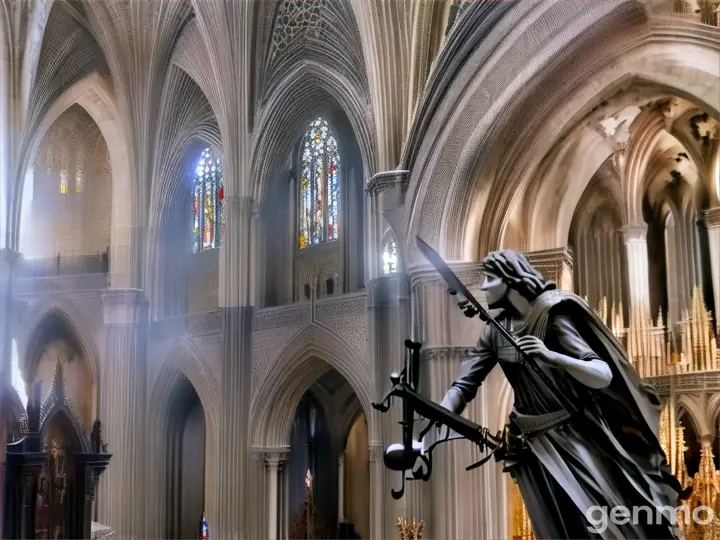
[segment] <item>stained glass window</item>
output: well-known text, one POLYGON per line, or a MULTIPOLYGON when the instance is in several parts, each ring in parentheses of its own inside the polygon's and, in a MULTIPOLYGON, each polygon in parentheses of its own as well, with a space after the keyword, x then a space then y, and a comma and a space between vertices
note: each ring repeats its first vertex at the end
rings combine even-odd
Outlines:
POLYGON ((64 169, 63 168, 60 172, 60 193, 63 194, 67 194, 68 190, 68 171, 64 169))
POLYGON ((76 181, 75 185, 76 187, 76 192, 79 193, 83 192, 84 180, 84 176, 82 170, 78 170, 76 174, 76 181))
POLYGON ((383 266, 384 274, 389 274, 397 272, 397 249, 396 244, 393 238, 389 238, 386 242, 384 247, 383 254, 383 266))
POLYGON ((301 249, 309 245, 338 239, 339 230, 339 204, 340 160, 337 141, 333 135, 327 122, 321 118, 312 122, 303 140, 301 150, 299 193, 299 221, 298 244, 301 249))
POLYGON ((192 198, 193 224, 193 251, 196 253, 200 251, 219 247, 221 238, 225 223, 225 217, 222 211, 223 189, 222 160, 209 147, 202 152, 194 172, 194 184, 192 198))

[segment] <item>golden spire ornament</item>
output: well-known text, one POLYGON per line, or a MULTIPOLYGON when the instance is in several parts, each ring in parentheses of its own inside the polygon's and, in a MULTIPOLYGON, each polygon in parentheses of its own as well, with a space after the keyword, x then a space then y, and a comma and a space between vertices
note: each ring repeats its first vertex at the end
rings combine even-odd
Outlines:
POLYGON ((422 540, 422 538, 425 522, 413 520, 409 521, 403 518, 398 518, 396 525, 401 535, 401 540, 422 540))

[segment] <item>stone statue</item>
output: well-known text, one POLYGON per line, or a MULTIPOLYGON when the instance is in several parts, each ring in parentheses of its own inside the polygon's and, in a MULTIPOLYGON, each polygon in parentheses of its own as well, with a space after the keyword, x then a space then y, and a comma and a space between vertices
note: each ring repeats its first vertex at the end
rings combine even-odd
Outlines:
POLYGON ((514 404, 507 429, 507 445, 497 456, 520 487, 537 539, 623 538, 648 539, 675 538, 674 517, 682 487, 671 473, 657 436, 661 404, 651 387, 644 385, 631 364, 621 343, 580 297, 558 289, 539 274, 520 253, 507 250, 490 253, 483 261, 485 279, 482 288, 486 293, 488 308, 502 310, 495 319, 515 341, 514 345, 496 326, 487 324, 463 366, 462 373, 447 392, 441 404, 454 413, 461 413, 495 365, 499 364, 514 390, 514 404), (536 371, 528 368, 528 355, 540 369, 536 371), (625 507, 615 511, 619 519, 609 519, 615 507, 625 507), (607 518, 600 527, 597 521, 603 512, 607 518))

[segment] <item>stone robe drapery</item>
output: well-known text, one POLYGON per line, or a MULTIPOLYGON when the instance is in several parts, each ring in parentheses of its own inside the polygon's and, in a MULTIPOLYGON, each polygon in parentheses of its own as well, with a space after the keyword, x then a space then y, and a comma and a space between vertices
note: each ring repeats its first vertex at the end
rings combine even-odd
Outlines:
MULTIPOLYGON (((533 302, 530 312, 520 327, 513 328, 508 318, 500 321, 516 337, 533 334, 543 340, 549 349, 579 360, 602 360, 612 368, 613 380, 608 388, 597 390, 586 387, 564 371, 538 360, 541 367, 561 393, 580 411, 577 417, 563 425, 527 439, 528 449, 515 460, 506 463, 506 468, 518 483, 537 537, 541 539, 624 538, 675 538, 669 514, 655 511, 676 506, 680 485, 669 472, 665 455, 657 439, 656 417, 659 421, 659 401, 650 389, 643 384, 629 363, 619 342, 582 300, 568 292, 552 290, 544 293, 533 302), (612 509, 625 506, 632 517, 634 511, 641 519, 622 524, 621 519, 610 520, 612 509)), ((463 373, 448 392, 443 404, 458 414, 473 397, 486 377, 498 362, 515 392, 514 414, 538 415, 560 410, 562 406, 556 396, 533 370, 519 362, 519 354, 492 325, 487 325, 463 366, 463 373)))

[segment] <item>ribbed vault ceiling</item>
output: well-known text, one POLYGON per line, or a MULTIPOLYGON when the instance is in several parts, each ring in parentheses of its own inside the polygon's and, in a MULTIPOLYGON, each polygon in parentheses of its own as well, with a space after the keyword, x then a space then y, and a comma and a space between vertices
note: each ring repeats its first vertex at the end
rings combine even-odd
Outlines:
POLYGON ((265 21, 271 21, 271 27, 263 31, 268 37, 262 60, 262 79, 260 85, 260 94, 263 99, 277 86, 288 71, 296 64, 305 60, 315 62, 337 72, 359 90, 367 94, 367 79, 359 30, 351 8, 346 0, 283 0, 279 2, 265 2, 265 12, 274 7, 273 12, 265 21))

